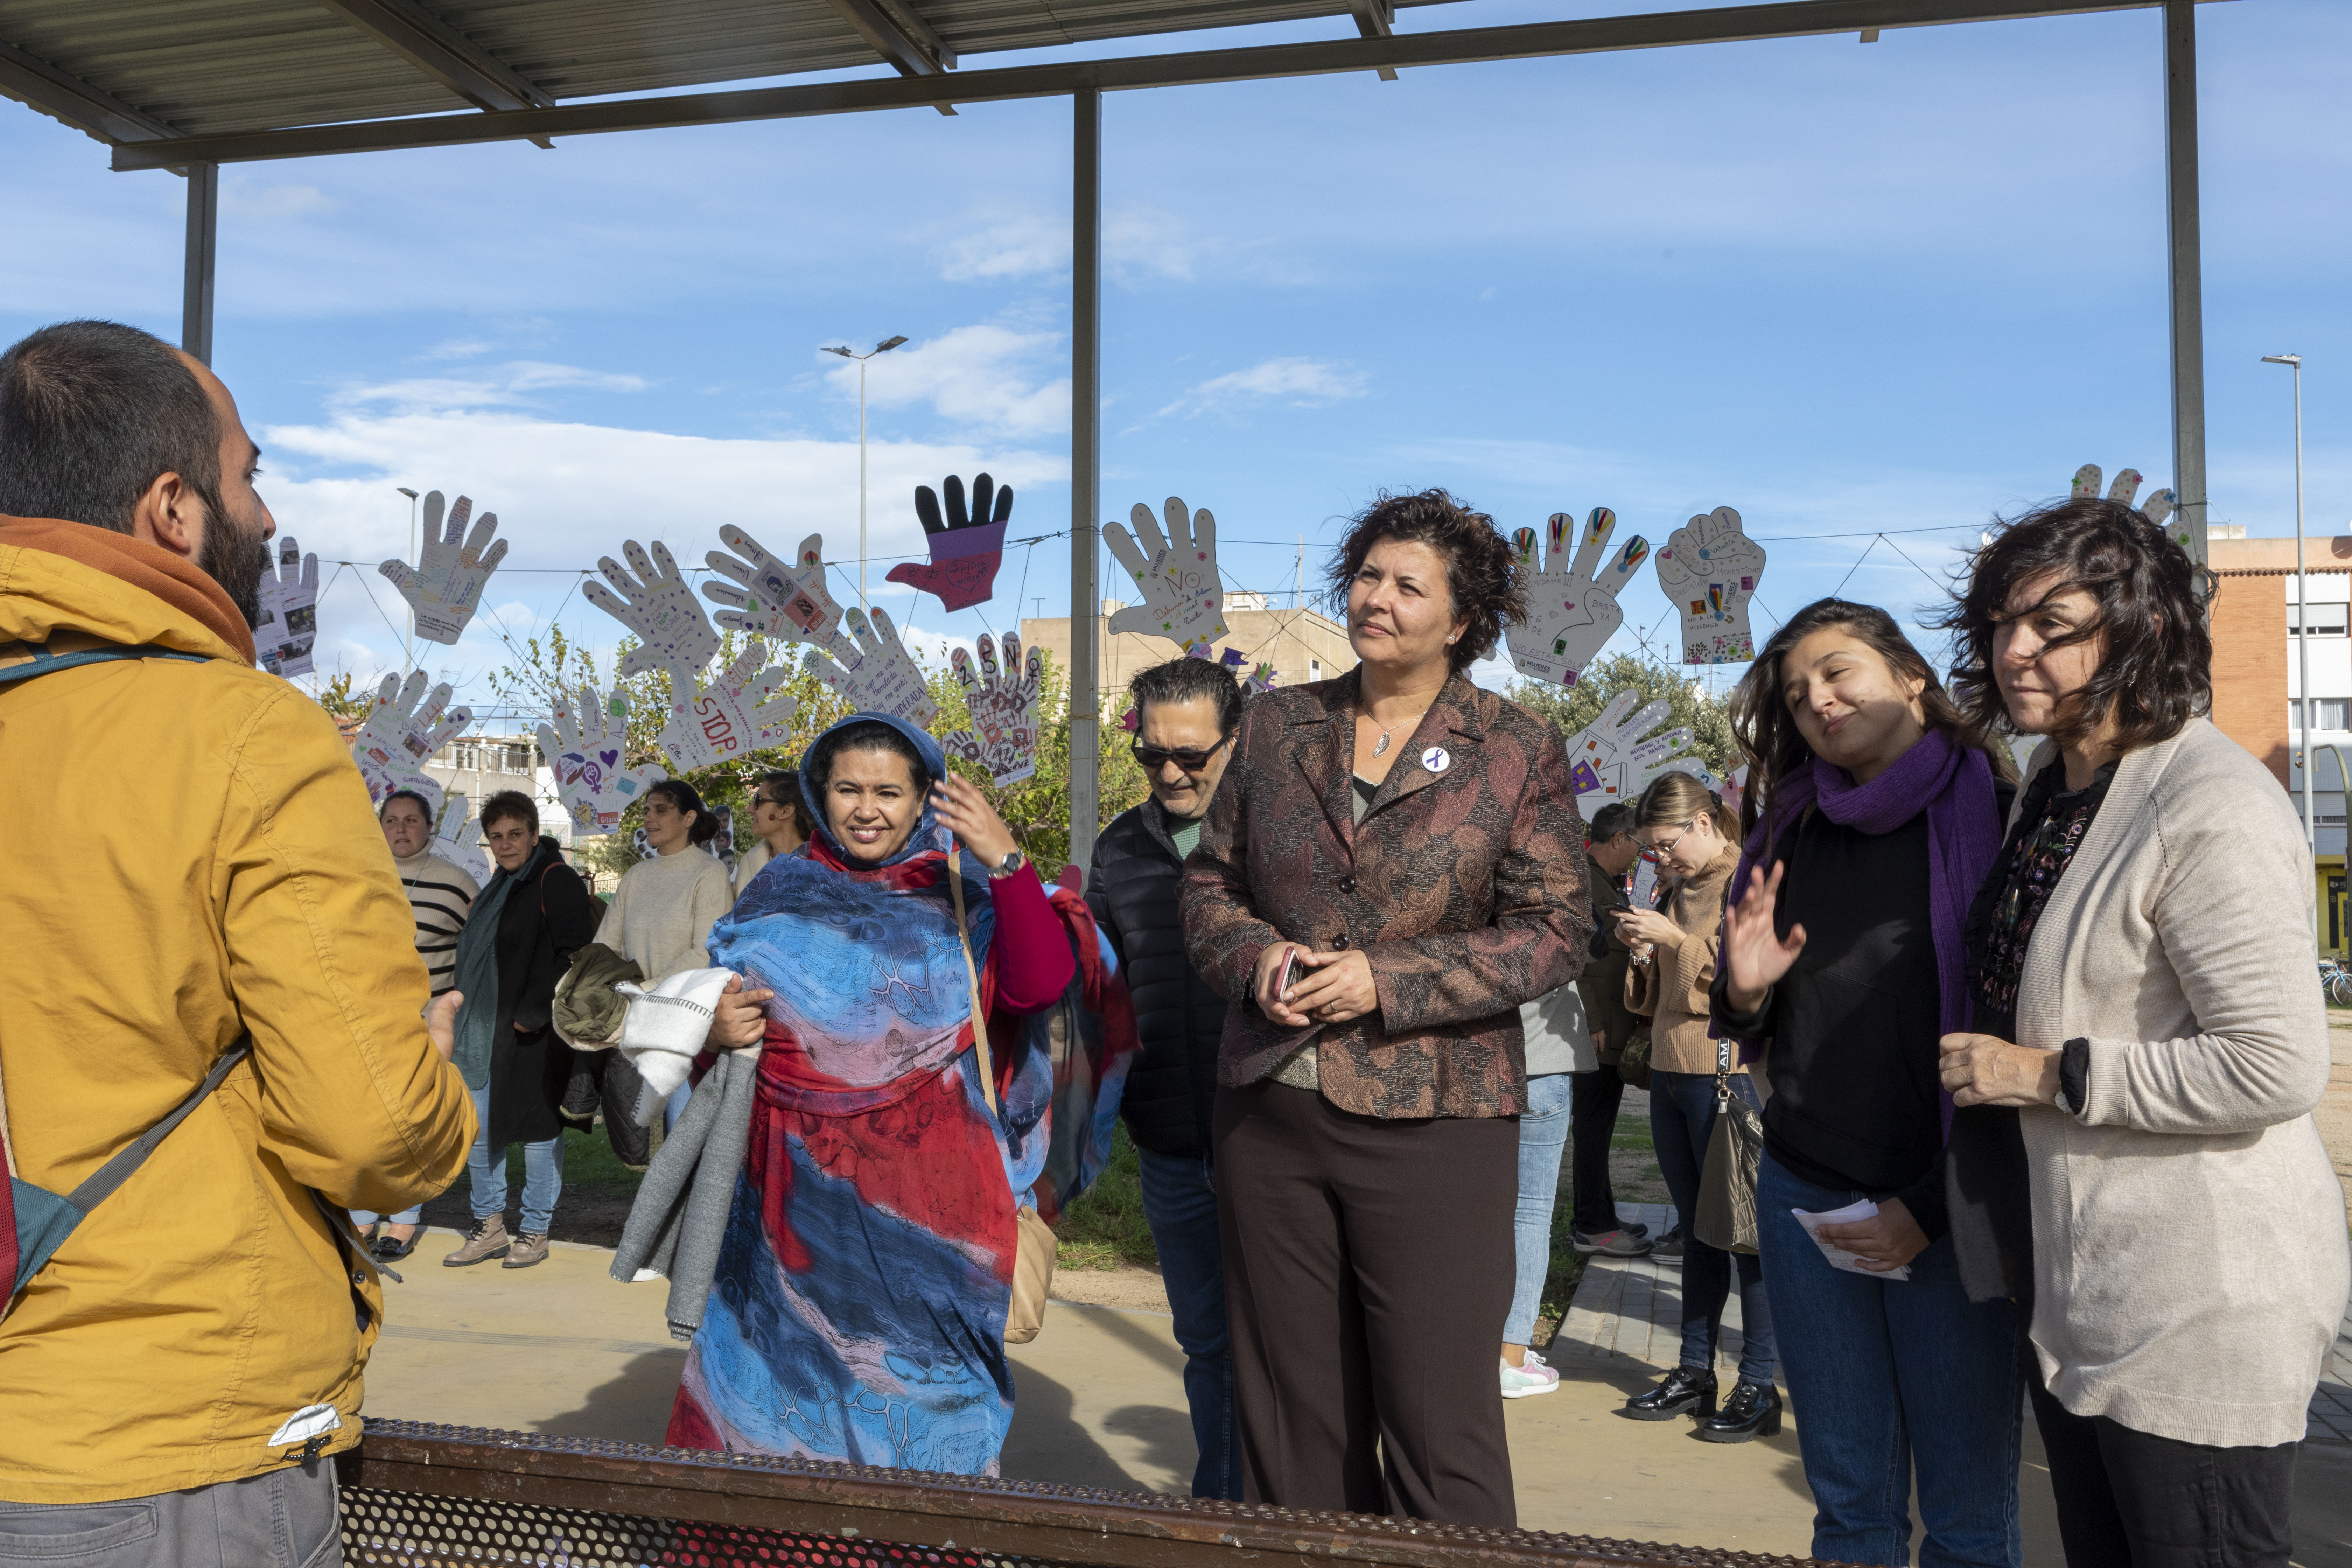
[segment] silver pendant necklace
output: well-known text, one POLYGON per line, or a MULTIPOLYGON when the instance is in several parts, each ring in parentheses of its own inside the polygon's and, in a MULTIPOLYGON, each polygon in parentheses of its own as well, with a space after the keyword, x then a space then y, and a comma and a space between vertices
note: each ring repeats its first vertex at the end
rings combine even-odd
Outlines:
POLYGON ((1374 749, 1374 756, 1383 755, 1390 743, 1391 733, 1390 730, 1383 730, 1377 740, 1374 749))

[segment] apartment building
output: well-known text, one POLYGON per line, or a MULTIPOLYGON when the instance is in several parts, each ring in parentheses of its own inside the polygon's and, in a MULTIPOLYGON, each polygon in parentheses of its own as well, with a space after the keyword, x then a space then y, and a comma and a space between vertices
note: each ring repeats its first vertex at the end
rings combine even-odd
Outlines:
MULTIPOLYGON (((1265 593, 1236 591, 1226 594, 1222 607, 1228 634, 1215 642, 1220 654, 1229 647, 1244 656, 1243 675, 1262 661, 1274 664, 1277 686, 1293 686, 1335 678, 1358 663, 1344 627, 1303 605, 1278 608, 1265 593)), ((1104 599, 1096 626, 1099 656, 1099 688, 1113 712, 1124 710, 1126 688, 1136 672, 1180 656, 1184 649, 1166 637, 1129 633, 1111 634, 1108 617, 1127 607, 1127 600, 1104 599)), ((1019 626, 1024 643, 1049 649, 1061 670, 1069 669, 1070 619, 1023 619, 1019 626)))

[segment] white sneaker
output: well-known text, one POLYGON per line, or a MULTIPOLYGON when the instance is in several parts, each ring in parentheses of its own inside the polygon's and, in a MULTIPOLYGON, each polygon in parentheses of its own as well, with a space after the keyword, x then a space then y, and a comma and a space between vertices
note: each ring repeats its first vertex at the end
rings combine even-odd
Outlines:
POLYGON ((1525 1365, 1517 1368, 1498 1358, 1501 1396, 1507 1399, 1515 1399, 1554 1392, 1559 1384, 1559 1373, 1548 1365, 1537 1352, 1530 1350, 1525 1352, 1525 1365))

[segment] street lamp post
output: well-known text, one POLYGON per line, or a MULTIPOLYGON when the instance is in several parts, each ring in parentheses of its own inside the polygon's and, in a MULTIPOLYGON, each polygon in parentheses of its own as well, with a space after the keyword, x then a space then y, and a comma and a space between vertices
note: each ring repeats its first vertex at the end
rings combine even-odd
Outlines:
POLYGON ((878 343, 870 353, 860 355, 842 346, 827 346, 824 351, 856 362, 859 367, 860 411, 860 501, 858 543, 858 591, 861 614, 869 614, 866 600, 867 524, 866 520, 866 361, 902 345, 909 340, 905 335, 895 335, 878 343))
MULTIPOLYGON (((397 492, 408 498, 411 502, 411 518, 407 560, 412 563, 415 562, 417 555, 416 546, 417 506, 419 492, 405 487, 396 487, 397 492)), ((413 642, 415 625, 415 612, 412 605, 409 633, 404 643, 404 673, 413 663, 413 642)))

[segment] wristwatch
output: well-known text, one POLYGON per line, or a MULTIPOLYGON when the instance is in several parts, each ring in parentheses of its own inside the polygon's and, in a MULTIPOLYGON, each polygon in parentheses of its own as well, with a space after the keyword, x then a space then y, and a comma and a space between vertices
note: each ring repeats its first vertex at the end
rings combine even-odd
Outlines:
POLYGON ((1026 856, 1016 847, 1007 854, 1000 863, 988 868, 987 874, 992 880, 998 879, 1013 875, 1027 864, 1026 856))

